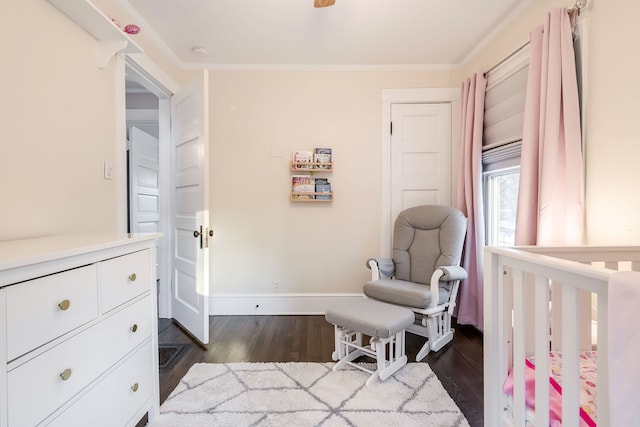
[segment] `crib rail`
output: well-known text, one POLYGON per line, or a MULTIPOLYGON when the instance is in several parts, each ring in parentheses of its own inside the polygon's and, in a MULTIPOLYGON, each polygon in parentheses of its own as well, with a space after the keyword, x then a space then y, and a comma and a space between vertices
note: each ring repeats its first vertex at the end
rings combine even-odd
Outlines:
MULTIPOLYGON (((484 296, 484 370, 485 426, 524 426, 525 412, 525 358, 534 354, 536 359, 535 382, 536 409, 535 416, 537 426, 549 426, 549 349, 557 349, 563 353, 562 390, 563 426, 579 426, 579 351, 591 349, 591 299, 594 294, 597 300, 597 336, 606 338, 607 324, 607 285, 610 274, 615 270, 626 269, 640 270, 640 247, 593 247, 559 248, 532 247, 510 248, 486 247, 485 253, 484 296), (514 393, 511 405, 514 417, 507 416, 508 397, 503 393, 503 384, 512 365, 514 377, 514 393)), ((609 414, 607 393, 608 387, 608 354, 606 340, 598 340, 597 408, 598 425, 608 426, 609 414)))

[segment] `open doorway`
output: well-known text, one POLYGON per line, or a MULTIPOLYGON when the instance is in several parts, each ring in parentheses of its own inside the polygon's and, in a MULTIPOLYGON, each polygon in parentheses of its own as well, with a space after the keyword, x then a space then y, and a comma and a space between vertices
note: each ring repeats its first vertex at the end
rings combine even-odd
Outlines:
POLYGON ((159 152, 158 97, 133 80, 126 80, 126 100, 127 176, 127 233, 158 232, 160 228, 159 152))
POLYGON ((127 232, 132 233, 161 232, 164 236, 157 241, 157 256, 156 275, 158 279, 158 316, 164 318, 171 317, 170 301, 170 229, 171 207, 170 194, 170 103, 171 93, 132 62, 127 61, 125 65, 126 140, 127 144, 126 151, 127 232))
MULTIPOLYGON (((157 197, 146 199, 147 204, 157 203, 157 220, 148 221, 144 225, 162 233, 158 246, 158 317, 163 318, 173 318, 202 343, 209 342, 209 249, 208 245, 209 229, 209 207, 208 72, 204 71, 195 75, 192 81, 181 87, 143 54, 128 54, 118 64, 118 74, 122 76, 121 84, 117 87, 116 95, 122 108, 117 114, 122 117, 118 126, 119 141, 126 141, 127 117, 131 125, 131 135, 138 134, 145 138, 154 136, 140 127, 152 123, 139 123, 135 126, 134 108, 126 110, 126 86, 128 81, 131 91, 148 92, 156 96, 158 101, 157 150, 157 184, 157 197)), ((118 182, 119 228, 124 232, 127 228, 127 218, 135 208, 128 200, 127 192, 133 196, 147 194, 134 190, 137 166, 135 153, 131 154, 131 174, 127 174, 127 153, 123 144, 117 158, 116 167, 120 172, 118 182), (128 191, 127 179, 133 188, 128 191)), ((139 224, 134 220, 128 219, 131 227, 139 224)), ((156 119, 154 113, 149 120, 156 119)))

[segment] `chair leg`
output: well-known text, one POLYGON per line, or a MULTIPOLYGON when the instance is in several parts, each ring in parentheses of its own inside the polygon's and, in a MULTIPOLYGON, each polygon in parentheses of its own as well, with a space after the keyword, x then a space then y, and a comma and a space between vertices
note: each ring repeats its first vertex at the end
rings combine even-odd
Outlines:
POLYGON ((334 325, 334 351, 332 354, 332 360, 336 361, 340 360, 345 354, 345 346, 342 342, 343 337, 343 333, 342 329, 338 325, 334 325))
POLYGON ((449 313, 445 311, 434 316, 428 316, 423 319, 423 323, 427 330, 427 341, 419 351, 416 357, 416 361, 420 361, 432 351, 437 352, 453 339, 453 331, 451 328, 451 322, 449 313))
POLYGON ((431 343, 428 339, 419 351, 416 356, 416 361, 419 362, 427 356, 431 350, 431 343))
POLYGON ((377 364, 377 371, 367 380, 366 385, 370 385, 375 380, 376 376, 383 382, 407 363, 407 358, 404 353, 400 354, 400 349, 404 349, 405 331, 403 330, 388 339, 384 339, 376 338, 372 340, 372 347, 375 348, 377 364), (389 346, 388 353, 389 357, 387 360, 387 345, 389 346))
POLYGON ((431 351, 438 351, 453 339, 453 330, 450 325, 451 325, 450 314, 446 311, 429 319, 429 331, 433 338, 434 339, 430 339, 431 343, 431 351))

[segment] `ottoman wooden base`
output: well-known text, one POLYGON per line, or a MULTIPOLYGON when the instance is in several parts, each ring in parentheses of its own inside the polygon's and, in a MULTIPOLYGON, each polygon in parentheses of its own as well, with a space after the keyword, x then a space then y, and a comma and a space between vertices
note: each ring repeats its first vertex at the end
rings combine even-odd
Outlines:
POLYGON ((334 324, 335 342, 335 349, 331 357, 337 362, 333 369, 334 371, 346 365, 352 366, 371 374, 365 385, 368 385, 377 378, 384 381, 408 362, 405 352, 405 328, 414 322, 414 315, 412 310, 366 299, 350 302, 342 306, 329 308, 326 312, 325 317, 328 322, 334 324), (376 370, 370 370, 352 361, 362 356, 372 358, 377 362, 376 370), (363 346, 363 334, 371 337, 369 345, 363 346))

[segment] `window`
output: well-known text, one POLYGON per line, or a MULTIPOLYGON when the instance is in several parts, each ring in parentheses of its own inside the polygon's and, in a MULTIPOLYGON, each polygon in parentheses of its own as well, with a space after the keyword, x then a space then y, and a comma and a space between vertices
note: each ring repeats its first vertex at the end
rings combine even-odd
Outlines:
POLYGON ((520 167, 516 166, 483 173, 484 175, 484 188, 486 216, 485 215, 486 227, 486 244, 494 246, 513 246, 515 243, 515 232, 517 201, 520 172, 520 167))
POLYGON ((488 83, 485 97, 482 159, 485 215, 485 244, 495 246, 513 246, 515 242, 516 213, 520 172, 520 157, 523 119, 528 70, 528 44, 487 74, 488 83))

